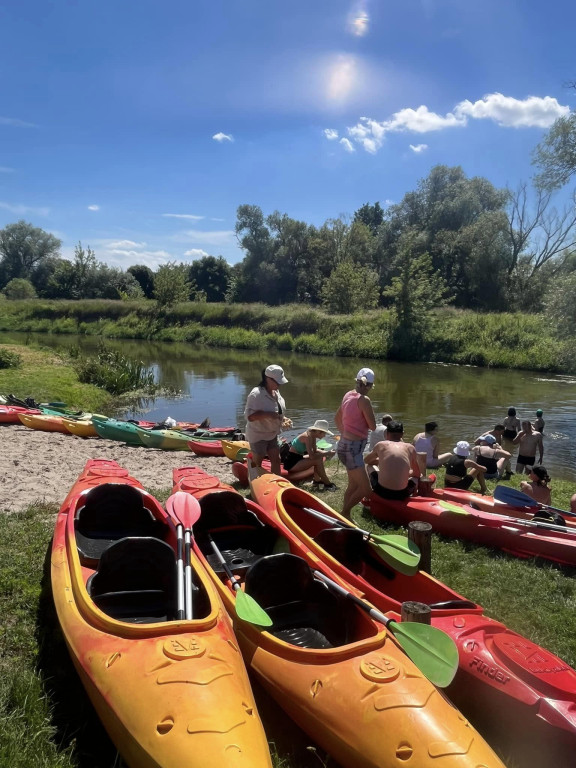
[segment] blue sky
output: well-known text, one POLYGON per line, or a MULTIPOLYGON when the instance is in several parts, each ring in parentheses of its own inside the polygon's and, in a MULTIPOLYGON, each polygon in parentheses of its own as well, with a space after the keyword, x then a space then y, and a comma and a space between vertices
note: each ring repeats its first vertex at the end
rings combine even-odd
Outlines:
POLYGON ((0 75, 0 227, 22 218, 61 237, 64 256, 71 257, 76 242, 93 247, 99 260, 121 267, 146 263, 153 269, 169 260, 189 261, 206 253, 223 256, 233 264, 243 257, 234 236, 235 210, 242 202, 260 205, 266 215, 276 210, 317 225, 341 214, 351 214, 365 202, 396 202, 437 164, 461 165, 468 175, 484 175, 498 186, 514 186, 531 177, 530 152, 556 118, 575 108, 576 92, 563 85, 576 77, 573 36, 576 3, 563 0, 538 3, 534 0, 405 0, 396 3, 372 0, 293 0, 289 3, 259 0, 163 0, 21 0, 0 6, 0 75))

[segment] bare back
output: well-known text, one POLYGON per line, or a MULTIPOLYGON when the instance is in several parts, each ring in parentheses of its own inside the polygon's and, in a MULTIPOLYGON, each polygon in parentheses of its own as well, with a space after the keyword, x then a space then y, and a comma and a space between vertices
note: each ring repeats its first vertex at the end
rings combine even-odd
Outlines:
POLYGON ((401 442, 383 441, 376 444, 374 449, 378 462, 378 482, 382 487, 392 490, 401 490, 407 487, 410 476, 420 477, 420 470, 417 458, 417 453, 413 445, 401 442))

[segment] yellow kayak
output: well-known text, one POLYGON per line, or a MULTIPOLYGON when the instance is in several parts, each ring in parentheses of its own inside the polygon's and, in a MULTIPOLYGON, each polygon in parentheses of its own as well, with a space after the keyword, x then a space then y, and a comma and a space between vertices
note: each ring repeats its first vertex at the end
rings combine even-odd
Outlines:
POLYGON ((221 440, 222 448, 226 457, 233 461, 237 461, 238 453, 241 451, 245 450, 249 451, 250 450, 248 441, 237 441, 221 440))

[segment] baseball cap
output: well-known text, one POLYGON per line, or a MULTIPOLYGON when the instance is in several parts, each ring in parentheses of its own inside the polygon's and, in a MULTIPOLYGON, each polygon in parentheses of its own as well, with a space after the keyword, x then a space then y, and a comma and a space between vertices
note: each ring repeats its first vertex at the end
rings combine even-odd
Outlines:
POLYGON ((487 434, 481 438, 482 441, 491 445, 495 444, 497 442, 496 438, 492 435, 491 434, 487 434))
POLYGON ((541 417, 543 414, 543 413, 542 409, 538 409, 537 411, 536 409, 536 415, 537 417, 541 417))
POLYGON ((459 441, 453 450, 454 453, 462 457, 468 457, 470 454, 470 444, 466 441, 459 441))
POLYGON ((361 370, 357 373, 356 380, 359 381, 364 381, 362 382, 367 383, 374 384, 375 375, 372 369, 366 367, 359 369, 361 370))
POLYGON ((268 365, 264 372, 266 376, 273 379, 279 385, 288 383, 288 381, 285 377, 284 372, 282 367, 277 365, 268 365))

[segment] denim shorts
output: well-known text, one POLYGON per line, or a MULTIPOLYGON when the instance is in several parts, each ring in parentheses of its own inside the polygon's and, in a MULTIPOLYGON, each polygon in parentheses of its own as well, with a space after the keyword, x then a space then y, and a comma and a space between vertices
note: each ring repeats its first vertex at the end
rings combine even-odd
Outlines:
POLYGON ((353 440, 341 438, 338 444, 337 453, 339 460, 343 463, 347 470, 352 470, 364 467, 363 451, 367 443, 367 439, 363 439, 353 440))
POLYGON ((260 440, 250 444, 250 450, 255 454, 259 456, 267 456, 270 451, 278 450, 279 448, 278 442, 277 438, 270 440, 260 440))

